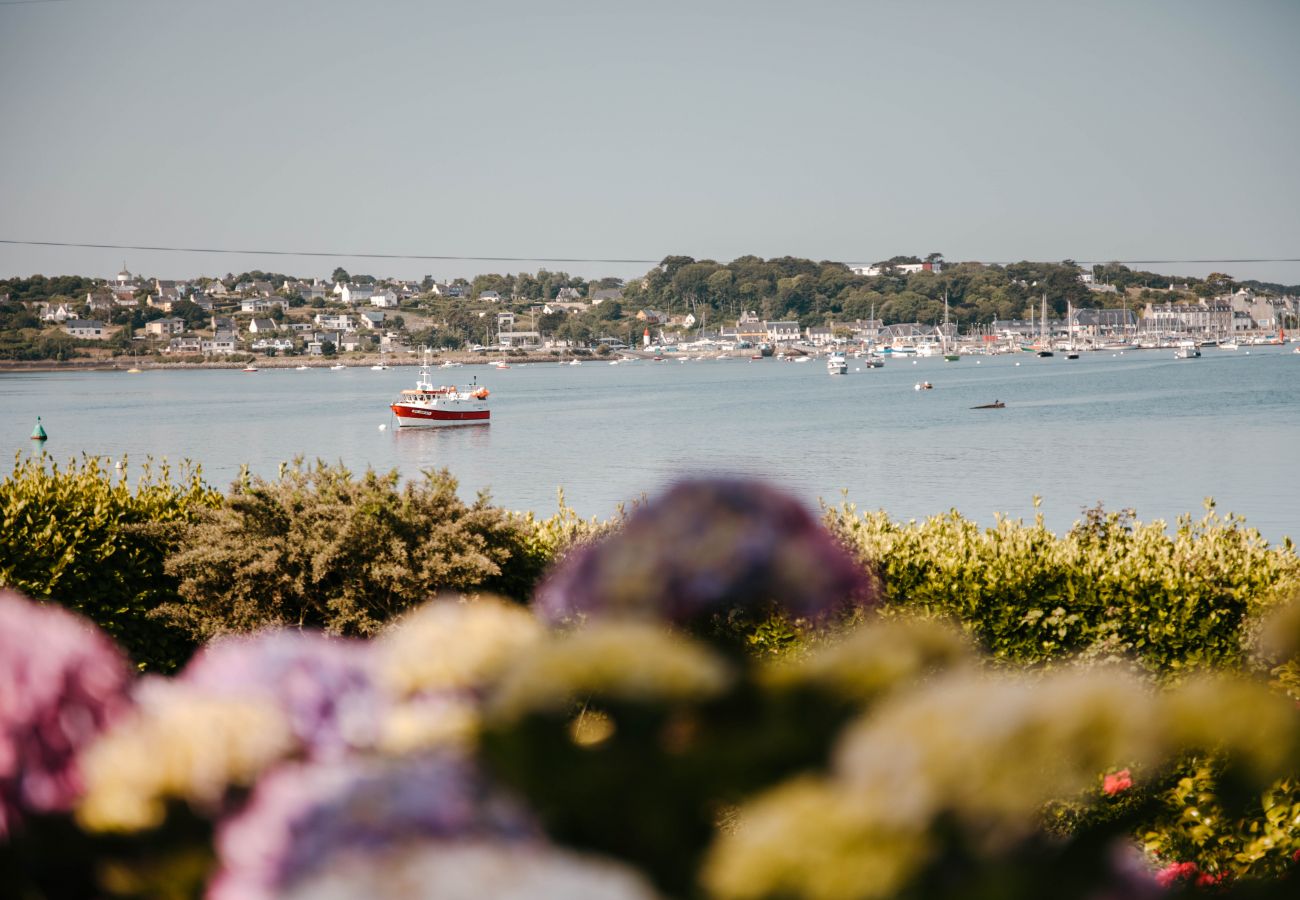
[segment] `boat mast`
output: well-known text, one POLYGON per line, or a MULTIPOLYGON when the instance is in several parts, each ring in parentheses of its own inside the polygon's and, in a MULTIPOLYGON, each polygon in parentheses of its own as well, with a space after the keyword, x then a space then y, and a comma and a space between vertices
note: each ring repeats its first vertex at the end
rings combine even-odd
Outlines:
POLYGON ((943 354, 947 355, 947 331, 949 324, 949 303, 948 292, 945 288, 944 297, 944 317, 941 332, 941 350, 943 354))

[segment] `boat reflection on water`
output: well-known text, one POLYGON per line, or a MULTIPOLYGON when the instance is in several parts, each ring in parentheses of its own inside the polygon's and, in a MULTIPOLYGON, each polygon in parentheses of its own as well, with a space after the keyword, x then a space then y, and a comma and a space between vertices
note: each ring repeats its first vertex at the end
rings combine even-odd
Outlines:
POLYGON ((465 452, 485 452, 491 449, 492 428, 406 428, 390 427, 388 431, 398 454, 403 471, 410 472, 425 468, 446 466, 455 464, 465 452))

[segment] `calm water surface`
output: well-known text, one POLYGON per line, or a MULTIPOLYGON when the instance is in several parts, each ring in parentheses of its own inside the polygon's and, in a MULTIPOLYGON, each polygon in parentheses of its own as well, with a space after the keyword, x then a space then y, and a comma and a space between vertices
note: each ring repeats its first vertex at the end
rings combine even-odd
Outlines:
POLYGON ((723 360, 516 366, 507 371, 474 365, 434 374, 466 382, 475 375, 493 391, 491 426, 420 432, 378 427, 391 421, 386 404, 417 377, 415 368, 240 372, 236 370, 0 374, 0 449, 26 454, 39 451, 27 437, 38 414, 51 436, 44 451, 59 461, 83 452, 142 461, 146 455, 199 461, 209 482, 225 486, 246 462, 254 473, 273 477, 280 462, 300 455, 416 475, 423 469, 448 467, 468 498, 483 488, 506 507, 552 513, 558 487, 581 514, 608 516, 617 503, 657 489, 683 476, 707 472, 742 472, 774 479, 813 503, 846 495, 861 507, 881 507, 897 518, 920 518, 953 508, 990 525, 996 512, 1029 517, 1037 494, 1050 527, 1067 529, 1084 506, 1133 507, 1144 520, 1200 512, 1205 496, 1242 515, 1272 541, 1300 534, 1300 359, 1288 347, 1232 352, 1209 350, 1199 360, 1175 361, 1170 350, 1086 354, 1078 361, 1033 356, 892 361, 884 368, 828 377, 823 362, 723 360), (1008 404, 1003 410, 970 410, 996 398, 1008 404), (922 379, 935 383, 932 391, 913 390, 922 379))

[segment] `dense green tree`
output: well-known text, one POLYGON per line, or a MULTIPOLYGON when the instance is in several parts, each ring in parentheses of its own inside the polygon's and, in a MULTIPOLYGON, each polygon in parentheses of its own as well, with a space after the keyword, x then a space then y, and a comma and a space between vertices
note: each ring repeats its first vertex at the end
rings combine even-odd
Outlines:
POLYGON ((187 329, 196 330, 206 327, 210 323, 209 313, 193 302, 186 300, 182 300, 172 304, 171 314, 185 320, 187 329))

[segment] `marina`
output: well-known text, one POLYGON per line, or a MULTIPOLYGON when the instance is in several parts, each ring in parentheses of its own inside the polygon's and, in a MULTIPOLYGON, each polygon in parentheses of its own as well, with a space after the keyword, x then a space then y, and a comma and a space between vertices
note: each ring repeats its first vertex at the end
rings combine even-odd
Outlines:
POLYGON ((1300 473, 1294 449, 1300 442, 1300 361, 1289 346, 1245 346, 1239 351, 1207 354, 1193 365, 1174 359, 1171 350, 1084 352, 1078 360, 998 353, 952 367, 941 358, 886 354, 882 368, 850 354, 845 375, 829 379, 823 365, 796 365, 772 358, 704 358, 667 353, 665 360, 607 365, 534 364, 461 368, 492 374, 490 428, 399 428, 386 404, 413 381, 413 368, 264 369, 252 380, 237 370, 5 373, 0 381, 8 453, 46 453, 56 462, 84 452, 139 463, 149 456, 200 461, 207 481, 224 488, 246 463, 253 473, 273 478, 281 462, 300 456, 417 476, 422 469, 448 467, 468 499, 485 488, 504 506, 546 515, 555 510, 557 488, 580 515, 607 517, 618 505, 689 474, 725 471, 761 475, 792 488, 811 505, 848 499, 903 519, 933 515, 954 508, 988 526, 996 513, 1032 517, 1036 495, 1049 527, 1067 529, 1084 507, 1134 508, 1144 520, 1200 513, 1204 497, 1213 495, 1222 510, 1243 515, 1270 540, 1300 535, 1300 473), (970 410, 993 399, 1006 405, 993 415, 970 410), (38 415, 50 440, 28 440, 38 415))

